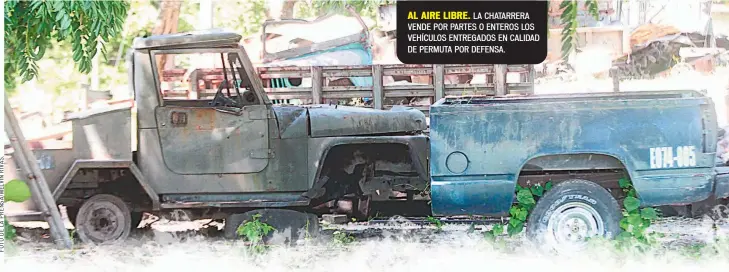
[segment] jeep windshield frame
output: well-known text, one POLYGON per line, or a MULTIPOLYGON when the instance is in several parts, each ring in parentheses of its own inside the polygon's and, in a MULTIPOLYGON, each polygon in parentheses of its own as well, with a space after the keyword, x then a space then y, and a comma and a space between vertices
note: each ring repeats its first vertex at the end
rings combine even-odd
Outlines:
MULTIPOLYGON (((251 69, 255 69, 245 56, 245 50, 240 46, 237 47, 200 48, 158 49, 150 50, 150 54, 152 70, 155 85, 154 88, 157 94, 158 102, 160 106, 165 106, 165 101, 161 89, 161 77, 159 68, 156 60, 158 56, 171 55, 198 54, 215 54, 219 56, 232 57, 236 57, 237 60, 227 59, 225 74, 235 69, 238 74, 234 77, 244 83, 240 85, 234 82, 233 88, 246 87, 256 95, 257 104, 270 104, 269 99, 262 89, 262 85, 257 77, 257 73, 251 69), (241 66, 233 67, 227 67, 230 63, 239 63, 241 66)), ((228 97, 237 101, 239 97, 228 97)), ((224 85, 223 90, 227 89, 224 85)), ((217 107, 212 105, 210 107, 217 107)))

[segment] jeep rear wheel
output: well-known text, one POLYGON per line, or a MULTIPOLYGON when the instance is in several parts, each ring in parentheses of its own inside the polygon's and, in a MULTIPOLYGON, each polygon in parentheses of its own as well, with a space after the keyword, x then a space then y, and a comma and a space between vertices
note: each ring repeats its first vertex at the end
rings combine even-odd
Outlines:
POLYGON ((101 244, 108 244, 121 242, 129 236, 132 228, 132 217, 128 206, 119 198, 113 195, 101 194, 92 197, 85 201, 78 211, 75 221, 76 232, 81 241, 86 243, 101 244))
POLYGON ((592 182, 584 180, 569 180, 556 185, 541 198, 530 215, 527 222, 527 234, 533 241, 549 250, 566 251, 580 250, 586 245, 587 239, 595 237, 613 238, 621 231, 619 224, 621 217, 620 207, 614 197, 604 188, 592 182))

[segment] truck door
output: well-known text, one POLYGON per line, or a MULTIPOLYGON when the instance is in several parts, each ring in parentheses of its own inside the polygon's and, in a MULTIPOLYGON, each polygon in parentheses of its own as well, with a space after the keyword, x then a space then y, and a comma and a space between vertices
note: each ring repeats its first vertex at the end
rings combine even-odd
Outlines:
POLYGON ((260 172, 267 166, 269 157, 268 108, 252 89, 250 80, 240 64, 240 59, 235 51, 224 49, 216 49, 208 53, 193 53, 161 52, 153 53, 157 65, 156 69, 159 76, 161 105, 155 111, 161 146, 161 152, 165 165, 173 172, 180 174, 235 174, 260 172))

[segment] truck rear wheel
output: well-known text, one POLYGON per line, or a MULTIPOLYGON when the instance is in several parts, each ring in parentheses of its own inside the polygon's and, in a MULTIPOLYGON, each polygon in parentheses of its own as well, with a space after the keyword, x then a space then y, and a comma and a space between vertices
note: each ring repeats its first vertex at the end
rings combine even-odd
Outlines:
POLYGON ((621 230, 619 224, 621 217, 621 211, 618 202, 606 189, 592 182, 584 180, 569 180, 556 185, 539 200, 527 221, 527 235, 538 245, 546 247, 550 250, 565 251, 578 250, 584 247, 588 238, 595 237, 614 238, 621 230))
POLYGON ((100 194, 92 197, 85 201, 79 209, 75 221, 76 232, 81 241, 86 243, 101 244, 109 244, 121 242, 129 236, 132 228, 132 217, 129 208, 124 201, 115 196, 106 194, 100 194))

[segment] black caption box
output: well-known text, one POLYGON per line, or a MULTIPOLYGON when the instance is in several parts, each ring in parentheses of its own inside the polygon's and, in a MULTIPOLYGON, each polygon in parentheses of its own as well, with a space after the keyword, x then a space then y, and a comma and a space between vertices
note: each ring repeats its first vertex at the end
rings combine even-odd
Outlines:
POLYGON ((407 64, 537 64, 543 62, 547 55, 547 1, 400 1, 396 1, 397 39, 397 55, 400 61, 407 64))

